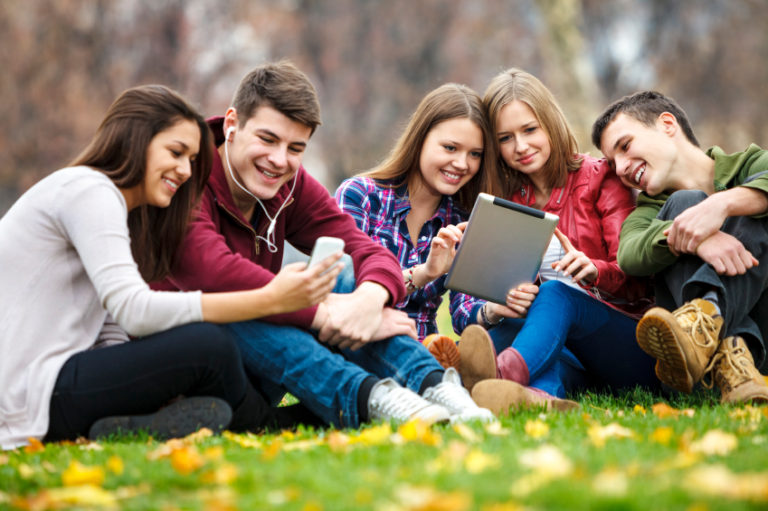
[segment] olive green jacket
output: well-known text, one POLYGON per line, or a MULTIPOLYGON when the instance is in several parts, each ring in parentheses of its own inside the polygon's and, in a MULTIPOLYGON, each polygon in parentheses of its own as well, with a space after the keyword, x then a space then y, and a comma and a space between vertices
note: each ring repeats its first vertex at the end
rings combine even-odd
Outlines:
MULTIPOLYGON (((664 231, 672 224, 672 220, 660 220, 655 218, 670 195, 665 193, 652 197, 640 192, 637 201, 637 207, 623 222, 620 234, 620 241, 617 256, 618 265, 627 275, 644 276, 655 274, 676 261, 676 257, 668 248, 664 231)), ((718 192, 740 186, 755 188, 768 193, 768 150, 764 150, 752 143, 745 151, 728 155, 720 148, 716 146, 709 149, 706 154, 715 160, 714 189, 718 192)))

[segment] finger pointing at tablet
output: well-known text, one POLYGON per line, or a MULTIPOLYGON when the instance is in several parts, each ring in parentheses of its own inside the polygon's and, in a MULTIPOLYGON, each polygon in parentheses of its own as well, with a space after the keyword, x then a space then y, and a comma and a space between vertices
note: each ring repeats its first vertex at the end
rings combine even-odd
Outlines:
POLYGON ((576 250, 569 240, 559 229, 555 228, 554 234, 560 242, 566 253, 563 258, 551 264, 555 271, 562 272, 564 276, 571 276, 575 282, 579 282, 583 280, 589 283, 595 282, 598 276, 598 272, 597 268, 587 256, 583 252, 576 250))

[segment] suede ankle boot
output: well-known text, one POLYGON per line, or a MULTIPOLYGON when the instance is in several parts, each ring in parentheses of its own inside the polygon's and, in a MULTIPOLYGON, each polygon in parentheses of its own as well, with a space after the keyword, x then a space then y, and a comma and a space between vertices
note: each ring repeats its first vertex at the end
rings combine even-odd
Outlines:
POLYGON ((525 386, 529 385, 530 379, 529 371, 525 361, 520 353, 515 349, 510 347, 505 349, 498 355, 496 360, 497 370, 500 378, 513 381, 525 386))

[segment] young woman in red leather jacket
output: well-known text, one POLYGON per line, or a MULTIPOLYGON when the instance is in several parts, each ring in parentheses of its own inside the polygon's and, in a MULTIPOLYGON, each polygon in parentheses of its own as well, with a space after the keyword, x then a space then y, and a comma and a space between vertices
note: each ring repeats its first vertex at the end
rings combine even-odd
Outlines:
POLYGON ((459 346, 462 363, 462 376, 469 381, 498 377, 542 390, 559 397, 572 388, 563 379, 564 360, 571 360, 593 386, 611 389, 629 388, 638 385, 653 389, 659 388, 651 359, 636 345, 634 333, 638 317, 651 303, 646 282, 626 275, 619 269, 616 260, 621 224, 634 207, 633 193, 622 184, 605 160, 578 153, 575 138, 560 108, 549 90, 534 75, 512 68, 497 75, 486 90, 484 102, 498 147, 500 176, 505 188, 505 197, 515 202, 558 215, 560 220, 541 267, 538 282, 511 289, 506 304, 485 303, 478 311, 478 322, 489 328, 492 339, 459 346))

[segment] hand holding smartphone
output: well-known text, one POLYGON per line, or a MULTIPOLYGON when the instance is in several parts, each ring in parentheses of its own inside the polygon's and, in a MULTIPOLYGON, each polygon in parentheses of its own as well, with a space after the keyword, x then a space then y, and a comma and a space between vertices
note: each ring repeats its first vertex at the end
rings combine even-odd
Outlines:
MULTIPOLYGON (((313 248, 308 265, 310 267, 318 263, 329 256, 339 251, 343 251, 344 247, 344 240, 334 237, 322 236, 317 239, 313 248)), ((332 268, 336 266, 337 262, 322 274, 327 273, 332 268)))

